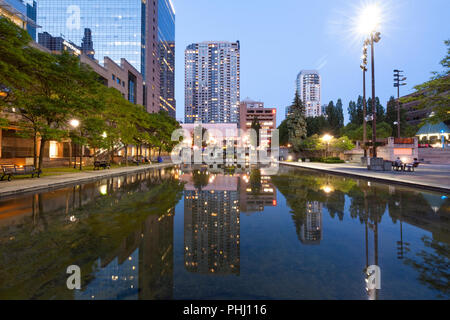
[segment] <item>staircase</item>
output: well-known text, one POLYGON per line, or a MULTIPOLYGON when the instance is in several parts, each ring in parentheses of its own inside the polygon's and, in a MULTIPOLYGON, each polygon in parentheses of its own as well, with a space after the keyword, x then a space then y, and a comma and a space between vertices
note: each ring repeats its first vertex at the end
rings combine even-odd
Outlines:
POLYGON ((427 164, 437 164, 450 165, 450 149, 426 148, 419 148, 419 161, 420 161, 427 164))

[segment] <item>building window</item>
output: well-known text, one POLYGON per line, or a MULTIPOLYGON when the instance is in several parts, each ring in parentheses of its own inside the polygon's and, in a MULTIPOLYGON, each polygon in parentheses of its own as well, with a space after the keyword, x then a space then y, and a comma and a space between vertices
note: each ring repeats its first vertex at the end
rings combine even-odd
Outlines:
POLYGON ((49 157, 52 158, 57 158, 58 156, 58 143, 55 141, 50 141, 49 153, 49 157))

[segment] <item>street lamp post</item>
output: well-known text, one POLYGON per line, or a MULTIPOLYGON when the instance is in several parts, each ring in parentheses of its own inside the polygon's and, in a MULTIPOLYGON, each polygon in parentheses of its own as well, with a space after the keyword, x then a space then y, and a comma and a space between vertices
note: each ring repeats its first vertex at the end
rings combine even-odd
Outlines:
MULTIPOLYGON (((73 119, 69 121, 70 126, 74 129, 77 129, 79 127, 80 123, 80 121, 76 119, 73 119)), ((70 143, 69 150, 70 148, 69 155, 69 167, 71 167, 72 155, 72 141, 70 138, 70 143)), ((75 155, 74 168, 75 169, 76 167, 76 157, 75 155)))
POLYGON ((394 70, 394 85, 397 89, 397 124, 398 122, 397 133, 399 139, 401 136, 401 130, 400 126, 401 122, 401 118, 400 93, 400 87, 406 85, 406 83, 402 82, 407 79, 402 73, 404 72, 398 69, 394 70))
POLYGON ((325 156, 326 158, 328 157, 329 145, 330 141, 334 138, 328 134, 325 134, 322 139, 325 142, 327 147, 326 148, 326 152, 325 156))
POLYGON ((366 37, 365 45, 371 45, 371 59, 372 91, 372 141, 373 148, 372 157, 375 158, 377 157, 376 143, 376 122, 375 79, 375 70, 374 47, 375 43, 378 43, 381 39, 381 32, 376 31, 380 26, 382 18, 382 13, 379 6, 375 4, 365 7, 360 16, 358 22, 358 31, 366 37))
POLYGON ((377 150, 376 141, 377 143, 376 134, 376 103, 375 98, 376 100, 375 91, 375 69, 374 48, 374 44, 379 42, 381 39, 380 32, 375 32, 375 31, 370 34, 371 53, 372 75, 372 115, 373 119, 372 126, 372 134, 373 154, 373 158, 377 158, 377 150))
POLYGON ((360 66, 363 72, 363 142, 364 154, 364 158, 367 158, 367 150, 366 146, 367 140, 367 121, 366 119, 367 115, 366 94, 366 73, 368 69, 367 68, 367 50, 368 44, 367 39, 364 43, 363 50, 362 62, 361 66, 360 66))

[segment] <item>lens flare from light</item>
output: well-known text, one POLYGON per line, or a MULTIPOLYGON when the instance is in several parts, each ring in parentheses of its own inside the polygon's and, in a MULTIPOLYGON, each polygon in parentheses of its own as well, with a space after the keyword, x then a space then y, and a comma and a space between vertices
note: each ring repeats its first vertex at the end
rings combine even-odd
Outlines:
POLYGON ((357 25, 357 29, 360 34, 364 35, 368 35, 375 31, 378 31, 382 23, 382 14, 381 7, 376 3, 372 3, 365 6, 361 11, 358 18, 357 25))

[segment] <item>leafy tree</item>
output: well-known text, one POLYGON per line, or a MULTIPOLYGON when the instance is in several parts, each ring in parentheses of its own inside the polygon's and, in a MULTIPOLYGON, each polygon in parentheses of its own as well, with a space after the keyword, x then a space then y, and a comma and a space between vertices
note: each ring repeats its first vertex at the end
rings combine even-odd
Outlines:
POLYGON ((298 152, 300 148, 302 141, 306 138, 307 132, 307 128, 305 112, 305 108, 301 100, 298 92, 296 92, 295 97, 293 103, 291 107, 291 113, 288 117, 287 121, 289 136, 289 141, 292 145, 294 150, 298 152))
MULTIPOLYGON (((383 106, 382 106, 378 97, 375 98, 376 114, 376 119, 377 123, 385 122, 386 120, 385 110, 383 106)), ((369 98, 367 102, 368 114, 371 114, 372 112, 372 98, 369 98)))
POLYGON ((27 31, 19 27, 8 19, 0 16, 0 40, 1 44, 0 49, 0 112, 3 107, 8 106, 15 99, 14 94, 16 90, 20 90, 26 86, 31 84, 32 82, 26 71, 30 61, 27 58, 27 53, 29 49, 28 44, 31 40, 31 38, 27 32, 27 31))
POLYGON ((260 132, 261 128, 262 128, 258 118, 256 117, 254 117, 251 124, 251 129, 255 131, 256 132, 257 140, 257 146, 261 145, 260 144, 260 132))
POLYGON ((361 125, 363 122, 363 99, 360 95, 357 100, 357 102, 351 101, 349 103, 348 112, 350 119, 350 123, 357 125, 361 125))
POLYGON ((326 149, 326 144, 324 144, 321 138, 317 134, 303 140, 300 146, 300 150, 303 151, 322 151, 326 149))
MULTIPOLYGON (((377 127, 376 125, 377 133, 377 139, 384 139, 392 136, 392 130, 393 130, 391 125, 385 122, 378 123, 377 121, 377 127)), ((370 130, 369 133, 371 132, 370 130)))
POLYGON ((329 124, 327 120, 324 116, 320 116, 318 117, 310 117, 306 118, 307 126, 307 136, 309 137, 316 134, 320 135, 321 134, 325 132, 330 130, 330 128, 329 124))
POLYGON ((278 128, 279 132, 280 146, 284 146, 288 144, 289 143, 289 139, 288 122, 286 118, 280 125, 278 128))
POLYGON ((330 130, 332 134, 336 134, 340 132, 339 131, 344 125, 344 119, 342 103, 341 99, 339 99, 335 107, 333 100, 332 102, 331 100, 326 109, 327 120, 328 120, 330 130))
MULTIPOLYGON (((340 100, 339 98, 336 104, 336 108, 337 124, 337 128, 338 130, 344 126, 344 121, 343 106, 341 98, 340 100)), ((338 132, 337 130, 336 132, 338 132)))
POLYGON ((445 44, 447 47, 447 54, 440 62, 443 68, 443 72, 433 72, 432 78, 428 81, 422 84, 415 86, 414 88, 417 92, 417 94, 401 100, 404 103, 415 101, 418 103, 417 109, 427 109, 432 107, 433 113, 424 121, 427 121, 435 124, 441 122, 446 122, 450 121, 450 40, 446 40, 445 44))
POLYGON ((342 136, 344 137, 337 138, 332 140, 330 144, 332 149, 342 152, 351 150, 355 148, 355 146, 351 140, 346 136, 342 136))

